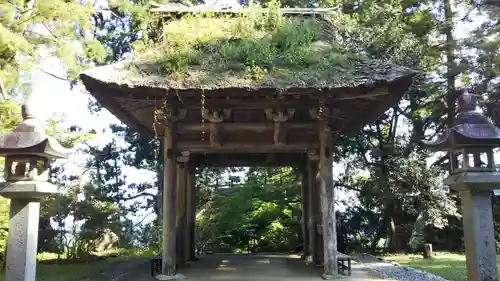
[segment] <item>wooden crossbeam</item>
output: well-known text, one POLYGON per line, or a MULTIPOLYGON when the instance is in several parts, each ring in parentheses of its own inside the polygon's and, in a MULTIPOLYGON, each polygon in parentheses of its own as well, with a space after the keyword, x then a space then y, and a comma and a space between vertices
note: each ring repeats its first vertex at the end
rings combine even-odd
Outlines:
POLYGON ((235 153, 240 152, 248 153, 289 152, 305 152, 312 149, 317 149, 320 144, 312 142, 296 143, 286 143, 279 145, 280 146, 270 143, 249 142, 247 143, 241 142, 223 144, 219 146, 215 147, 206 142, 179 142, 178 147, 184 151, 189 151, 192 153, 216 153, 233 152, 235 153))
MULTIPOLYGON (((218 124, 218 129, 225 131, 236 131, 245 130, 259 132, 269 131, 274 129, 273 123, 269 122, 264 122, 260 123, 222 123, 218 124)), ((299 130, 303 129, 308 130, 314 130, 318 128, 317 122, 294 123, 286 122, 281 124, 281 129, 294 129, 299 130)), ((209 129, 207 124, 188 124, 178 123, 178 132, 182 134, 183 133, 195 132, 206 131, 209 129)))

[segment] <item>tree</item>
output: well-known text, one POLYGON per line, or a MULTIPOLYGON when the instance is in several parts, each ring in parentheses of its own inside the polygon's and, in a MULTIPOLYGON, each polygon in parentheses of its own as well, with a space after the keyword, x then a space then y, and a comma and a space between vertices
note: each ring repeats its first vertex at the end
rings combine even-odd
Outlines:
POLYGON ((0 75, 3 87, 0 91, 5 100, 16 84, 19 78, 18 74, 34 68, 58 78, 65 79, 47 70, 38 68, 36 64, 39 59, 48 56, 57 56, 66 68, 68 80, 75 81, 77 75, 82 68, 94 61, 102 62, 108 53, 98 40, 92 38, 88 39, 86 35, 94 30, 90 19, 94 12, 93 8, 89 2, 53 0, 46 1, 22 0, 15 1, 5 1, 0 4, 0 8, 3 12, 0 16, 0 75))

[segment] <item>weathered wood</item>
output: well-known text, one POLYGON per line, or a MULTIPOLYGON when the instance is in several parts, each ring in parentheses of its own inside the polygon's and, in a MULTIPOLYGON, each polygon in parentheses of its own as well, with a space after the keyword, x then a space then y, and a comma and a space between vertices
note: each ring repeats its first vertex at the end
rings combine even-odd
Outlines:
POLYGON ((187 194, 186 198, 187 206, 187 231, 186 235, 187 239, 185 240, 186 244, 185 246, 186 256, 188 260, 196 260, 195 249, 195 233, 196 211, 196 180, 194 168, 191 163, 188 170, 187 187, 187 194))
POLYGON ((319 198, 318 181, 316 180, 316 176, 318 172, 318 159, 317 155, 313 154, 308 154, 308 178, 309 186, 308 191, 311 204, 308 205, 309 208, 308 213, 308 228, 310 243, 310 248, 312 260, 313 264, 318 265, 321 261, 320 252, 321 242, 318 238, 318 235, 316 231, 316 226, 319 220, 320 216, 320 211, 319 198))
POLYGON ((178 159, 178 164, 177 191, 177 208, 176 229, 177 233, 176 237, 177 241, 177 258, 176 260, 178 265, 184 264, 186 261, 185 250, 184 248, 187 229, 186 210, 186 187, 187 175, 185 166, 185 162, 179 161, 184 159, 178 159))
POLYGON ((191 151, 189 152, 194 153, 225 153, 229 152, 238 153, 267 153, 272 152, 276 153, 283 152, 305 152, 308 150, 313 149, 318 147, 318 143, 312 143, 308 142, 300 143, 288 143, 277 146, 272 143, 261 143, 257 142, 241 143, 230 143, 226 144, 216 147, 211 146, 209 142, 179 142, 179 149, 191 151))
POLYGON ((343 273, 346 269, 348 272, 347 276, 351 276, 352 272, 352 268, 351 266, 352 260, 355 260, 354 257, 338 252, 337 253, 337 262, 339 269, 339 273, 341 272, 343 273), (347 265, 344 263, 347 262, 347 265))
POLYGON ((218 147, 220 146, 220 142, 218 137, 218 133, 219 123, 223 121, 225 117, 229 116, 230 112, 226 111, 224 112, 220 112, 217 110, 202 109, 201 112, 202 119, 209 122, 210 139, 209 137, 211 147, 218 147))
POLYGON ((190 158, 194 165, 202 167, 207 166, 226 167, 230 167, 269 166, 292 166, 296 163, 300 163, 304 158, 304 153, 290 153, 284 152, 282 153, 204 153, 192 154, 190 158))
MULTIPOLYGON (((156 211, 158 223, 158 227, 163 225, 163 210, 164 206, 163 202, 164 186, 164 166, 165 156, 164 141, 162 138, 159 142, 158 152, 157 171, 158 193, 156 205, 156 211)), ((158 251, 160 254, 162 245, 158 245, 158 251)), ((159 241, 162 241, 161 232, 159 235, 159 241)), ((159 270, 161 273, 161 262, 159 266, 159 270)))
POLYGON ((302 169, 301 193, 302 204, 301 208, 302 212, 301 212, 303 243, 303 252, 305 257, 309 256, 311 252, 310 246, 309 227, 309 205, 311 204, 309 196, 309 171, 307 165, 302 169))
POLYGON ((338 274, 337 251, 337 237, 336 228, 335 205, 334 191, 332 173, 332 159, 330 149, 328 149, 328 156, 325 152, 325 148, 332 148, 330 129, 325 126, 320 131, 320 167, 321 189, 321 200, 323 235, 323 254, 324 258, 323 262, 324 268, 323 279, 331 279, 338 274))
POLYGON ((162 254, 162 274, 169 276, 174 276, 176 272, 176 204, 177 192, 176 188, 177 184, 177 168, 175 156, 177 152, 176 126, 174 121, 169 125, 169 129, 165 135, 164 140, 165 149, 164 154, 164 181, 163 204, 163 225, 162 254))
MULTIPOLYGON (((273 123, 221 123, 218 127, 219 130, 232 132, 237 131, 247 131, 260 132, 269 131, 273 130, 273 123)), ((285 130, 318 130, 318 125, 316 122, 294 123, 291 122, 281 123, 281 128, 285 130)), ((192 124, 180 123, 177 131, 181 134, 191 132, 199 132, 207 130, 207 124, 192 124)))
POLYGON ((282 124, 292 118, 296 110, 292 108, 287 108, 286 113, 281 109, 277 109, 273 110, 272 108, 265 108, 266 119, 273 121, 273 137, 274 145, 280 145, 286 143, 286 134, 285 130, 280 130, 282 124))

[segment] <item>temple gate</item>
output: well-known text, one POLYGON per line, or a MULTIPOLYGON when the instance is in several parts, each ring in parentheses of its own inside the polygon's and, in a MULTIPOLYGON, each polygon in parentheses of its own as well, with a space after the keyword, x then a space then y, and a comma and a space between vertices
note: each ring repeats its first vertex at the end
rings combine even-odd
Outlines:
MULTIPOLYGON (((126 124, 143 134, 159 136, 163 141, 163 186, 158 187, 163 199, 162 221, 163 233, 162 258, 164 275, 174 276, 178 265, 195 258, 194 246, 195 192, 194 168, 201 166, 294 166, 303 170, 303 230, 305 239, 304 250, 306 256, 310 256, 315 264, 324 266, 324 278, 331 278, 337 274, 337 254, 334 192, 332 176, 332 150, 335 146, 335 136, 355 133, 365 124, 374 120, 399 101, 411 83, 416 72, 406 68, 365 59, 355 66, 362 68, 355 80, 348 80, 342 74, 334 71, 325 75, 324 82, 318 85, 307 82, 291 83, 270 81, 256 85, 240 84, 236 83, 228 86, 215 79, 209 86, 192 87, 182 83, 171 83, 172 75, 161 76, 150 72, 131 73, 130 66, 136 61, 126 61, 89 70, 80 75, 86 88, 102 105, 126 124)), ((287 9, 282 11, 285 16, 302 17, 313 17, 329 13, 328 9, 287 9)), ((165 16, 175 14, 178 18, 195 10, 191 9, 159 9, 165 16)), ((211 10, 213 14, 238 12, 223 10, 211 10)))

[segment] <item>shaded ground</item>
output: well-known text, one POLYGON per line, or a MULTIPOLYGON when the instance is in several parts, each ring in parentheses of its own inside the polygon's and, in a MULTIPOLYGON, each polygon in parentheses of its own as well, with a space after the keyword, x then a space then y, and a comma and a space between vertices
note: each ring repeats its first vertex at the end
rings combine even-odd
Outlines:
MULTIPOLYGON (((122 275, 147 262, 153 253, 150 251, 144 251, 140 250, 134 251, 125 251, 120 250, 107 253, 97 259, 93 258, 86 260, 73 260, 69 259, 55 260, 56 255, 42 253, 38 255, 38 261, 36 276, 36 281, 118 281, 122 275)), ((4 272, 0 265, 0 281, 4 281, 4 272)))
MULTIPOLYGON (((221 281, 225 280, 236 281, 306 281, 321 280, 321 269, 307 266, 299 256, 293 255, 266 254, 230 255, 221 255, 215 255, 205 256, 198 261, 190 263, 189 268, 180 270, 187 280, 202 281, 221 281)), ((147 281, 155 279, 149 275, 149 269, 147 265, 143 265, 127 275, 121 280, 126 281, 147 281)), ((353 273, 351 277, 346 276, 341 280, 372 281, 383 280, 376 277, 355 264, 353 269, 353 273)))

